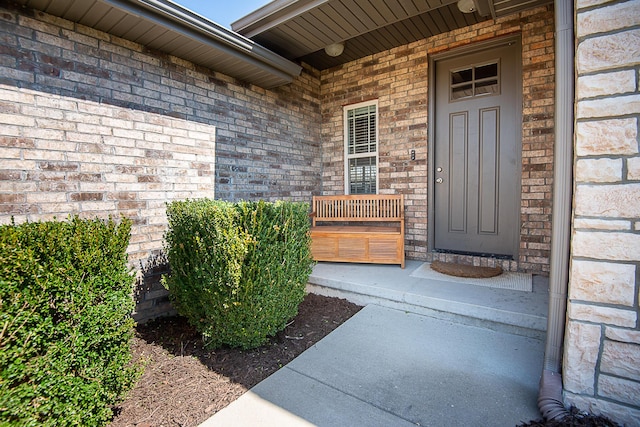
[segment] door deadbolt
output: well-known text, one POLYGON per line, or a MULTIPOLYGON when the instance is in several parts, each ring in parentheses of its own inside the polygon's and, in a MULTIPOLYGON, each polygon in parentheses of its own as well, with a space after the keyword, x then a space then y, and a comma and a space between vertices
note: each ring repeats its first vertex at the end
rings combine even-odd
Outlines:
POLYGON ((442 170, 442 167, 437 167, 436 171, 438 172, 442 172, 443 168, 442 170))

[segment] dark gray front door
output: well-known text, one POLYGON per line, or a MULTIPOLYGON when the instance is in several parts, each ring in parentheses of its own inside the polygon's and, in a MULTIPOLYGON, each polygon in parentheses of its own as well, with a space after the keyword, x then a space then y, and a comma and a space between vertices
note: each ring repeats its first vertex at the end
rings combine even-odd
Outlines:
POLYGON ((490 49, 436 62, 435 138, 434 177, 435 218, 434 237, 435 249, 456 252, 515 256, 518 250, 521 157, 520 107, 520 46, 515 42, 490 49))

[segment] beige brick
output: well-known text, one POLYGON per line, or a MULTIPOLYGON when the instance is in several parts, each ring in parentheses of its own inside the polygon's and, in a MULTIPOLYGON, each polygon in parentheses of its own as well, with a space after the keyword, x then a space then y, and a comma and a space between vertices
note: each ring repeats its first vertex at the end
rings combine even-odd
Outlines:
POLYGON ((61 111, 53 109, 41 107, 35 107, 32 105, 23 105, 20 109, 20 113, 24 115, 39 118, 48 118, 53 119, 58 121, 63 119, 63 114, 61 111))
POLYGON ((62 214, 77 213, 79 209, 78 208, 77 204, 73 203, 47 203, 39 202, 41 206, 41 209, 44 214, 62 214))
POLYGON ((149 123, 143 123, 137 122, 135 123, 134 124, 134 129, 139 130, 146 132, 164 133, 163 132, 163 126, 153 124, 149 123))
POLYGON ((78 108, 78 103, 72 99, 59 97, 55 96, 42 96, 38 95, 35 100, 37 106, 51 108, 66 112, 67 111, 74 111, 78 108))
POLYGON ((608 159, 582 159, 577 161, 576 166, 576 180, 579 182, 617 182, 622 180, 622 169, 623 163, 622 159, 608 159))
POLYGON ((38 128, 34 126, 35 127, 28 127, 23 129, 23 136, 36 139, 42 139, 52 141, 64 141, 65 137, 65 133, 63 130, 38 128))
POLYGON ((606 324, 623 327, 634 327, 637 320, 637 313, 632 310, 626 310, 618 308, 606 307, 570 302, 568 306, 568 314, 571 319, 575 320, 606 324))
POLYGON ((0 132, 1 137, 2 136, 9 136, 18 137, 22 136, 22 129, 24 129, 20 126, 14 126, 2 125, 0 132))
POLYGON ((115 202, 81 202, 82 211, 86 212, 87 211, 93 212, 100 211, 111 212, 116 211, 116 206, 115 202))
POLYGON ((598 384, 598 395, 620 402, 632 405, 637 406, 640 401, 640 382, 637 382, 600 374, 598 384))
POLYGON ((637 142, 638 124, 636 118, 626 118, 622 119, 618 119, 583 122, 578 122, 576 128, 576 152, 578 156, 599 155, 628 155, 638 153, 638 140, 637 142))
POLYGON ((620 3, 583 12, 577 15, 576 35, 579 37, 618 30, 638 25, 640 25, 640 1, 627 1, 620 3))
POLYGON ((5 147, 0 147, 0 159, 18 159, 18 160, 22 158, 23 149, 21 148, 5 147))
POLYGON ((584 76, 578 78, 576 93, 578 99, 592 98, 593 97, 628 93, 635 92, 636 82, 636 74, 634 70, 626 70, 624 71, 584 76))
MULTIPOLYGON (((65 152, 61 151, 47 151, 45 152, 37 150, 25 150, 23 158, 25 160, 47 160, 51 161, 64 162, 67 158, 65 152)), ((39 142, 37 146, 40 146, 39 142)))
POLYGON ((600 371, 626 378, 640 381, 640 345, 637 345, 606 340, 604 344, 601 360, 600 371))
POLYGON ((635 158, 631 158, 627 159, 627 179, 630 180, 640 180, 640 157, 633 157, 635 158))
POLYGON ((80 182, 80 190, 84 192, 105 192, 112 191, 115 187, 115 183, 95 182, 80 182))
POLYGON ((76 128, 76 123, 70 122, 63 119, 36 118, 36 126, 40 128, 56 129, 60 130, 69 131, 74 131, 76 128))
POLYGON ((104 159, 106 159, 104 155, 100 153, 84 153, 70 152, 66 154, 66 158, 70 161, 86 163, 94 163, 103 164, 105 163, 104 159))
POLYGON ((112 128, 107 126, 101 126, 92 124, 82 123, 78 123, 77 127, 77 131, 81 133, 86 133, 96 135, 112 135, 112 128))
POLYGON ((599 325, 591 325, 569 320, 566 330, 563 378, 564 388, 568 391, 580 394, 593 394, 595 390, 595 373, 599 352, 601 336, 601 329, 599 325))
MULTIPOLYGON (((136 144, 137 147, 142 148, 148 148, 156 150, 166 151, 167 144, 171 143, 171 137, 167 135, 162 134, 150 133, 146 133, 144 137, 144 142, 139 140, 136 144)), ((195 139, 196 145, 199 142, 195 139)))
POLYGON ((31 160, 16 160, 2 159, 2 170, 15 170, 28 171, 35 170, 38 166, 39 162, 31 160))
POLYGON ((631 230, 631 221, 627 220, 614 220, 591 218, 576 218, 574 221, 574 227, 577 229, 606 230, 611 230, 626 231, 631 230))
POLYGON ((588 100, 578 101, 577 106, 577 118, 593 118, 622 116, 640 113, 640 95, 630 95, 613 97, 593 100, 588 100))
POLYGON ((599 262, 580 260, 573 260, 571 267, 571 278, 569 292, 570 299, 587 301, 599 303, 633 306, 635 299, 635 279, 636 269, 635 265, 599 262))
POLYGON ((17 104, 21 103, 31 105, 35 102, 35 96, 31 93, 27 91, 14 88, 10 88, 7 86, 2 86, 0 89, 0 97, 3 101, 17 104))
POLYGON ((40 204, 51 203, 61 203, 68 202, 67 193, 63 192, 47 192, 45 193, 39 192, 35 193, 26 193, 26 203, 36 203, 40 204))
POLYGON ((112 137, 106 136, 89 132, 78 132, 73 130, 65 132, 65 140, 70 141, 82 143, 94 144, 96 145, 104 143, 112 137))
POLYGON ((0 124, 5 125, 13 125, 27 127, 34 127, 36 123, 35 118, 19 114, 0 114, 0 124))
POLYGON ((132 129, 133 123, 129 120, 124 120, 115 118, 107 117, 102 117, 100 120, 101 124, 108 127, 115 128, 128 129, 132 129))
POLYGON ((640 235, 630 233, 608 232, 589 232, 576 230, 573 236, 572 250, 574 257, 583 257, 597 259, 619 261, 640 261, 640 235))
POLYGON ((575 211, 577 215, 591 216, 607 218, 635 218, 640 217, 640 184, 626 184, 624 185, 579 185, 576 187, 575 202, 575 211))
POLYGON ((640 29, 636 29, 609 35, 586 39, 579 43, 576 55, 576 65, 579 74, 607 70, 612 70, 617 68, 632 67, 636 65, 640 56, 640 29))
POLYGON ((607 3, 613 1, 611 0, 576 0, 576 5, 578 9, 580 9, 590 7, 607 3))
POLYGON ((606 338, 610 340, 626 343, 630 343, 640 345, 640 331, 636 330, 624 329, 612 327, 607 327, 605 331, 606 338))

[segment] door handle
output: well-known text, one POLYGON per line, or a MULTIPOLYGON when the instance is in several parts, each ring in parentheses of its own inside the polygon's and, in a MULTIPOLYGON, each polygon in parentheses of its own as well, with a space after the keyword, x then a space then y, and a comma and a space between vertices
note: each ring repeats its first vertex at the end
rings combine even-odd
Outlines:
POLYGON ((443 178, 440 177, 436 179, 436 183, 440 184, 441 183, 443 182, 443 178))

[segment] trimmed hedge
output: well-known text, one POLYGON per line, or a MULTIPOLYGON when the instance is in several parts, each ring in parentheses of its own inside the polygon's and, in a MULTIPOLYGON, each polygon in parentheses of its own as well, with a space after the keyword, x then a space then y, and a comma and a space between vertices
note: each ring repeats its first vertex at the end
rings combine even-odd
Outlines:
POLYGON ((131 223, 124 219, 119 225, 112 221, 72 219, 66 222, 53 221, 0 226, 0 425, 41 426, 103 426, 112 419, 111 405, 118 403, 139 377, 139 369, 131 363, 130 341, 133 336, 134 323, 131 317, 134 306, 132 294, 134 280, 127 263, 126 250, 129 242, 131 223))
POLYGON ((204 199, 173 202, 167 206, 169 227, 165 236, 166 246, 171 272, 163 281, 177 310, 202 334, 205 345, 210 349, 225 345, 247 349, 265 344, 269 337, 286 327, 286 322, 295 316, 304 297, 306 284, 313 265, 310 248, 308 204, 287 202, 244 202, 234 203, 204 199))

